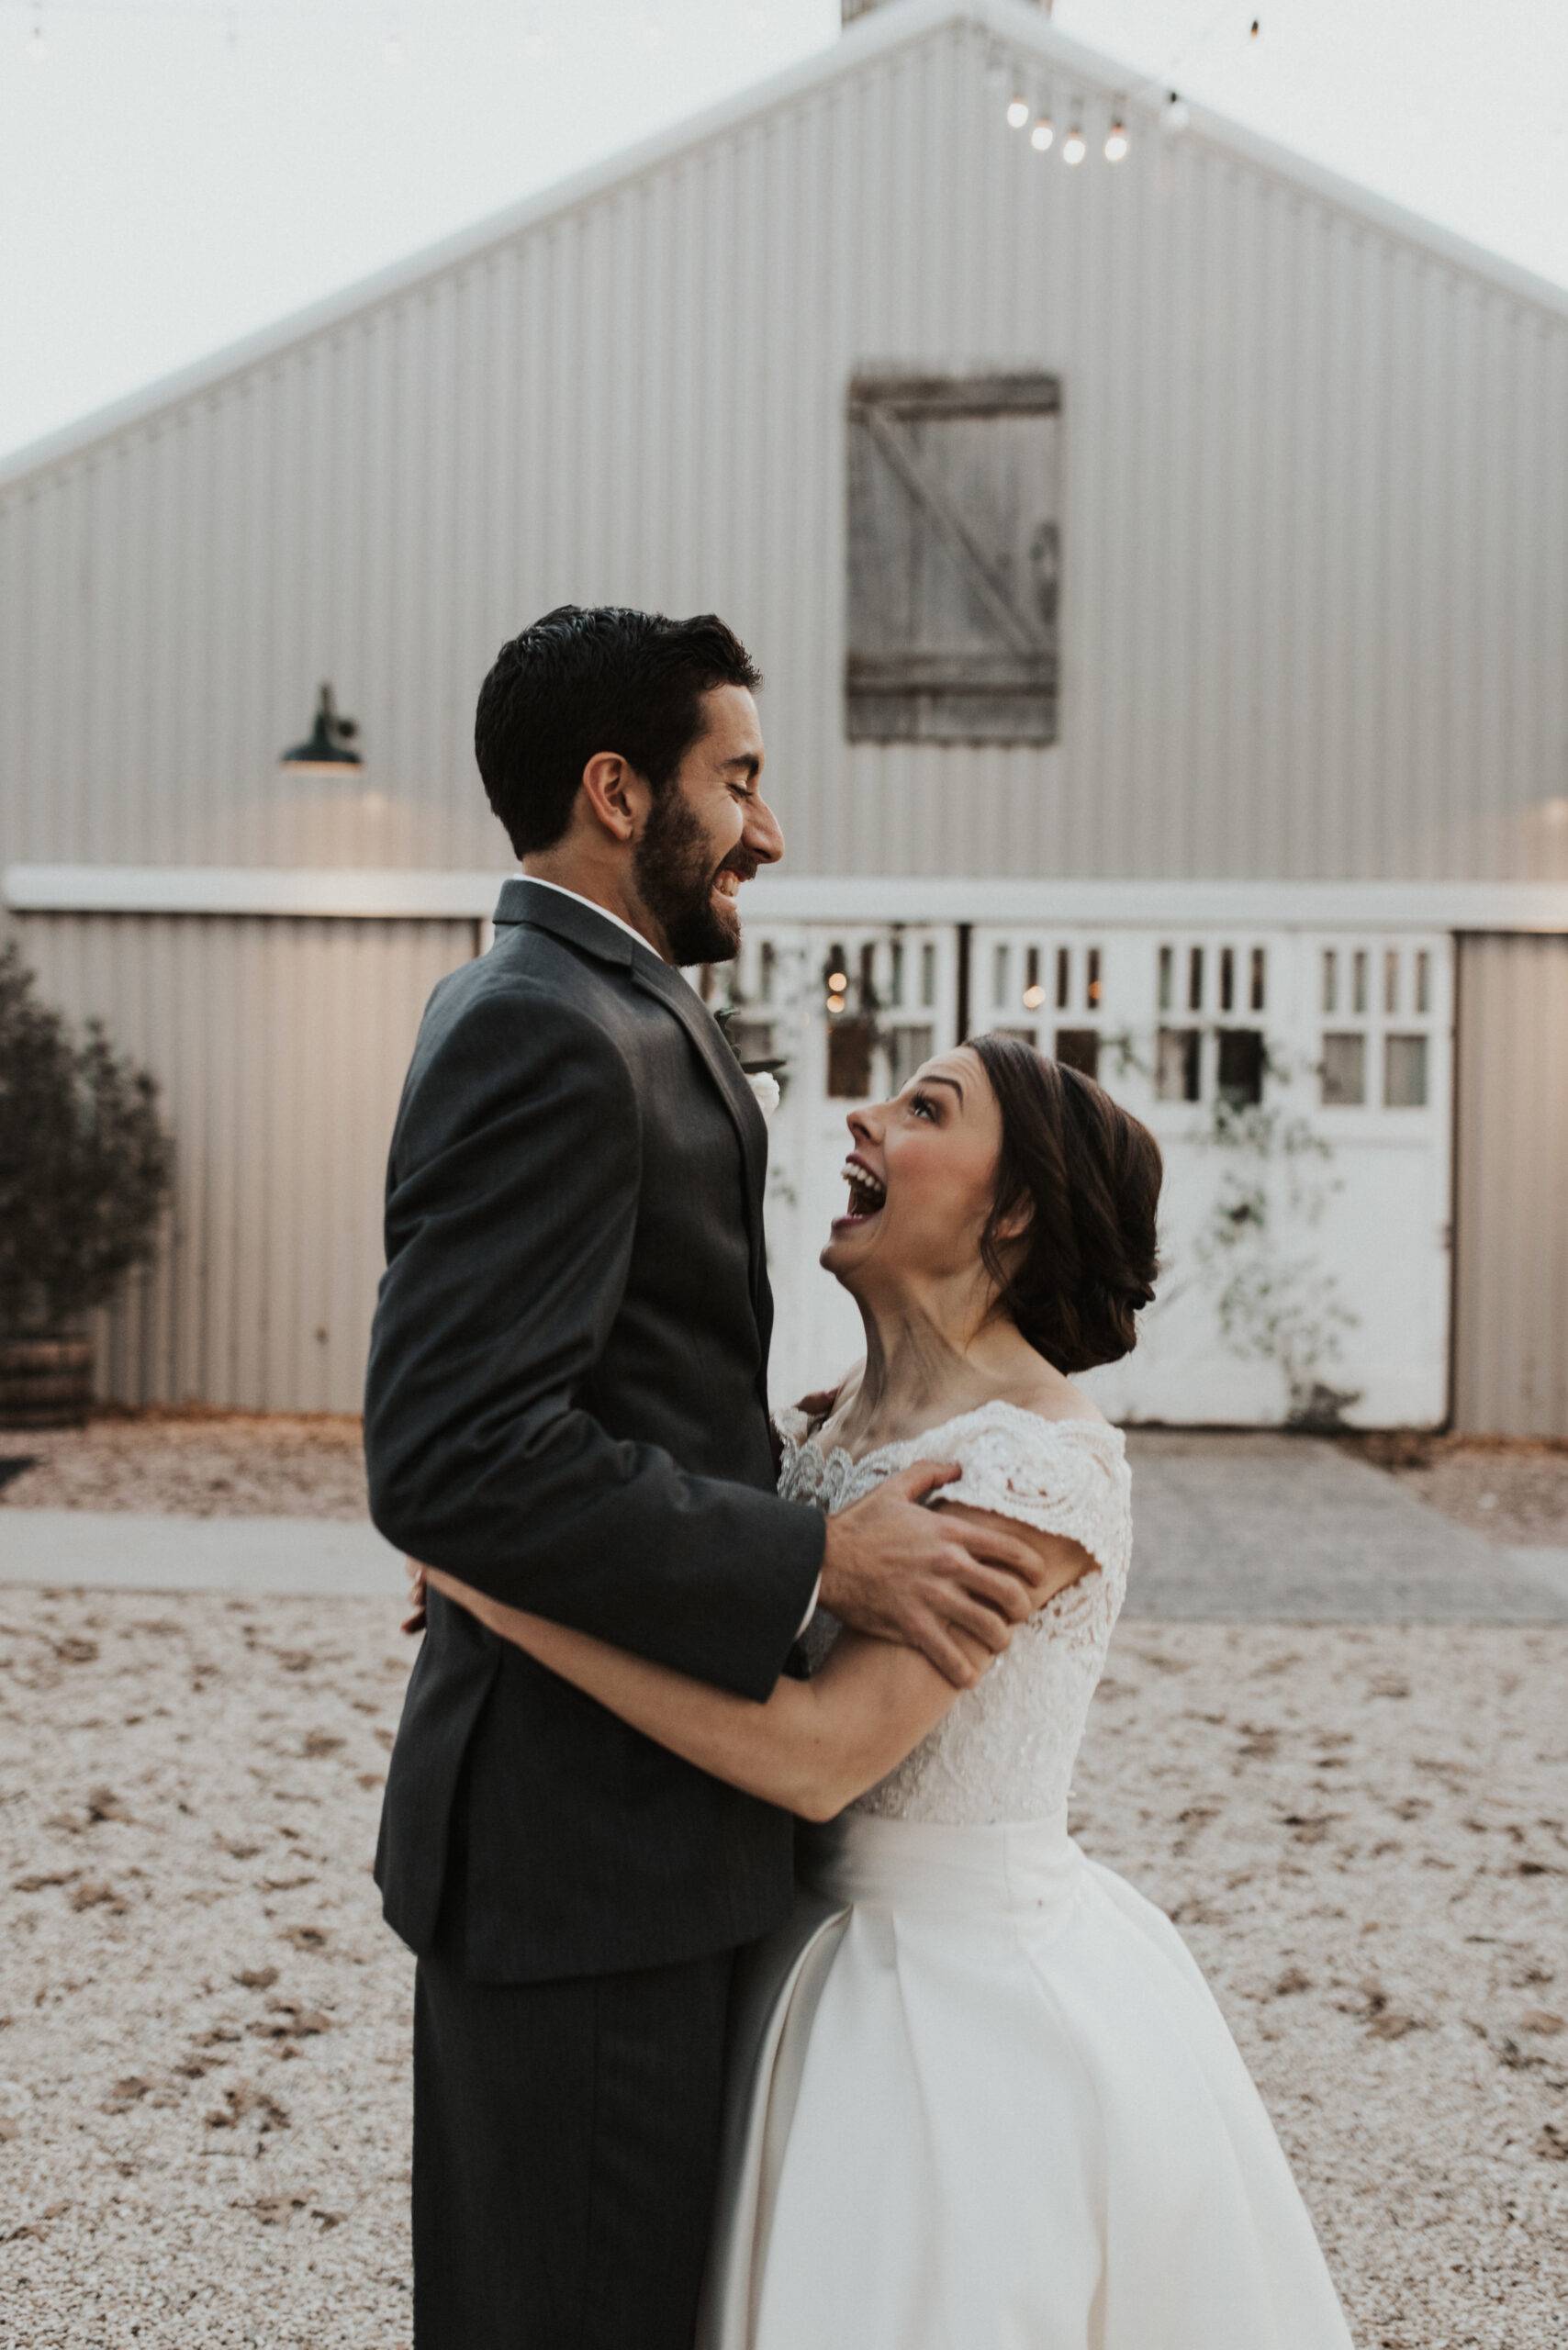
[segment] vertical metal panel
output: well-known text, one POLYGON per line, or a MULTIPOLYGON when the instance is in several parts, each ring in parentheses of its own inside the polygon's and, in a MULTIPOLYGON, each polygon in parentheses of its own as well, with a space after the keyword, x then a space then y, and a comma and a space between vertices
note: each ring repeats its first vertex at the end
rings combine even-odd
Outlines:
POLYGON ((17 922, 22 946, 48 997, 76 1017, 105 1016, 118 1043, 156 1073, 177 1145, 176 1195, 159 1259, 99 1326, 101 1383, 106 1397, 128 1403, 202 1402, 252 1410, 358 1410, 365 1347, 382 1262, 381 1208, 386 1155, 399 1091, 422 1007, 435 981, 475 952, 473 923, 32 915, 17 922))
POLYGON ((505 854, 474 779, 469 735, 475 686, 502 637, 567 596, 726 610, 754 643, 771 678, 765 713, 794 870, 1300 876, 1523 876, 1568 867, 1568 834, 1544 811, 1568 787, 1568 319, 1214 140, 1162 139, 1140 113, 1128 161, 1112 170, 1096 152, 1115 92, 1058 73, 1057 112, 1082 109, 1092 160, 1071 173, 1000 123, 981 28, 959 20, 844 62, 793 95, 45 469, 0 498, 0 858, 500 863, 505 854), (1058 747, 846 744, 842 732, 844 386, 860 366, 1049 368, 1064 380, 1063 706, 1058 747), (272 771, 325 674, 364 726, 380 807, 296 798, 272 771))
POLYGON ((1456 1223, 1454 1418, 1466 1433, 1568 1438, 1568 937, 1468 936, 1461 941, 1456 1125, 1456 1223))

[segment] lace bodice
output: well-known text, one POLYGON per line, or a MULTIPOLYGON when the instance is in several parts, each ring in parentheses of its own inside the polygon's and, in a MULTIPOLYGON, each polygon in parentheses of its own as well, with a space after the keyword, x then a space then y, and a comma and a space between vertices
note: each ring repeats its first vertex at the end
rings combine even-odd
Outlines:
MULTIPOLYGON (((1095 1420, 1050 1421, 1000 1401, 983 1406, 911 1440, 880 1448, 856 1461, 842 1448, 823 1451, 798 1411, 776 1416, 784 1450, 778 1490, 785 1498, 810 1502, 831 1514, 857 1500, 886 1478, 922 1458, 958 1461, 964 1475, 942 1490, 943 1497, 1078 1540, 1099 1563, 1015 1632, 1009 1649, 911 1755, 851 1808, 891 1817, 951 1824, 989 1824, 1042 1818, 1065 1807, 1077 1751, 1125 1592, 1131 1548, 1130 1483, 1121 1432, 1095 1420)), ((805 1638, 813 1670, 824 1660, 839 1628, 820 1609, 805 1638)))

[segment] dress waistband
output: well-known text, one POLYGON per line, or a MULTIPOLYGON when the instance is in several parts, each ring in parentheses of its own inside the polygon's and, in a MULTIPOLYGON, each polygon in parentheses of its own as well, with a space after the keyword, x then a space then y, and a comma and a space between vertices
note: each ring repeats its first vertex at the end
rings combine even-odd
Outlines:
POLYGON ((801 1830, 798 1843, 798 1872, 808 1887, 830 1900, 902 1910, 954 1914, 982 1912, 1025 1914, 1036 1919, 1067 1904, 1077 1888, 1083 1863, 1080 1852, 1068 1837, 1066 1808, 1044 1819, 984 1826, 957 1826, 891 1818, 851 1810, 831 1822, 801 1830))

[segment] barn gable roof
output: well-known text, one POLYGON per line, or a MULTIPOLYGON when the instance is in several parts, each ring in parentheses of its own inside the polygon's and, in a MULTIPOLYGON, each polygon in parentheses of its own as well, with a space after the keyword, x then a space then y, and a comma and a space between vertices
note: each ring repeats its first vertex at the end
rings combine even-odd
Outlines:
MULTIPOLYGON (((1003 63, 1036 67, 1104 101, 1120 100, 1128 118, 1151 129, 1163 88, 1061 34, 1030 0, 901 0, 862 17, 823 50, 656 134, 401 260, 0 460, 0 493, 47 476, 61 465, 223 386, 236 377, 405 297, 543 225, 625 186, 678 156, 739 131, 835 80, 846 78, 869 59, 924 40, 945 27, 968 27, 992 44, 1003 63)), ((1568 321, 1568 291, 1222 117, 1193 106, 1183 138, 1203 142, 1388 237, 1425 250, 1437 261, 1559 320, 1568 321)))

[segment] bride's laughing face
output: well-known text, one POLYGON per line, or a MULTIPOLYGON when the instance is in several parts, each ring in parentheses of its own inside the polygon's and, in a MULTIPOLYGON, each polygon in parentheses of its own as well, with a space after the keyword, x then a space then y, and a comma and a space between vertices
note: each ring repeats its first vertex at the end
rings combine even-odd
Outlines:
POLYGON ((1002 1132, 1001 1113, 978 1056, 962 1047, 925 1063, 897 1097, 884 1104, 855 1110, 847 1119, 852 1143, 843 1171, 848 1192, 846 1210, 835 1218, 820 1262, 853 1292, 867 1280, 884 1277, 944 1281, 980 1270, 980 1243, 991 1212, 1002 1132))

